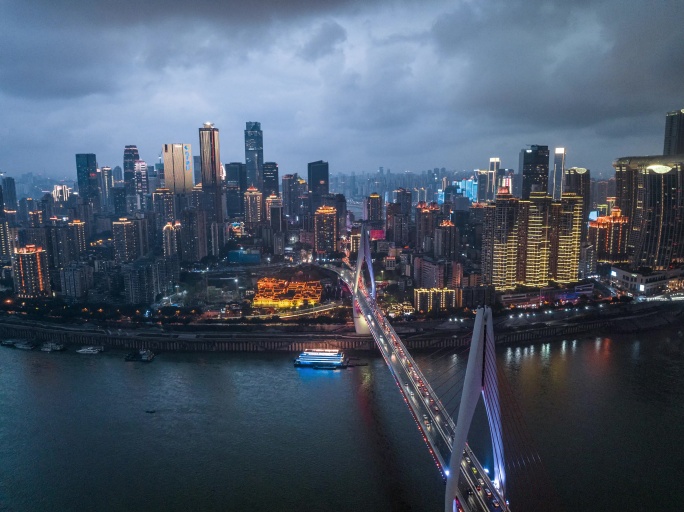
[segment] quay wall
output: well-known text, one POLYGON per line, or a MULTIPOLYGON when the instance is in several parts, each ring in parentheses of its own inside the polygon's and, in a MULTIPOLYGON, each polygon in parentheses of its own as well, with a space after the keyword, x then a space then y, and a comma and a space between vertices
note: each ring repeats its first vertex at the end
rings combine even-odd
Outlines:
MULTIPOLYGON (((319 348, 330 348, 365 351, 375 350, 372 338, 341 331, 333 332, 294 332, 280 331, 272 327, 246 332, 237 331, 226 326, 224 330, 203 330, 197 325, 194 329, 164 330, 146 327, 138 329, 123 329, 67 325, 12 317, 0 319, 0 339, 15 338, 28 339, 38 343, 54 341, 70 345, 99 345, 112 348, 131 349, 147 348, 156 351, 217 352, 300 352, 306 349, 319 348)), ((684 325, 684 307, 662 310, 654 309, 638 314, 578 321, 573 323, 540 326, 521 330, 497 330, 495 343, 502 344, 551 340, 561 337, 581 335, 590 332, 603 335, 613 332, 626 333, 677 327, 684 325)), ((423 350, 466 347, 470 344, 472 333, 453 334, 448 331, 431 330, 425 333, 399 334, 407 348, 414 350, 423 350)))

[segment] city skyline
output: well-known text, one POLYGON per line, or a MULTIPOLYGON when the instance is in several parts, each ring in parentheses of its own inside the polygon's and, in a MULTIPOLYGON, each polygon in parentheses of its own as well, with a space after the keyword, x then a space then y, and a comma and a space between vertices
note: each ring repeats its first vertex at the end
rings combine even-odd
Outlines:
POLYGON ((0 106, 6 114, 2 134, 5 145, 0 170, 12 175, 31 172, 57 177, 74 176, 73 154, 96 153, 100 166, 121 166, 121 147, 135 144, 148 164, 156 163, 162 144, 183 139, 199 147, 196 129, 209 120, 222 130, 223 163, 243 160, 243 123, 256 118, 264 131, 264 160, 278 162, 282 174, 303 173, 307 163, 319 159, 331 162, 330 174, 364 172, 383 166, 397 173, 438 167, 456 170, 486 169, 489 157, 501 157, 501 168, 516 168, 518 151, 530 144, 567 148, 567 167, 587 167, 595 177, 610 177, 612 161, 622 156, 662 154, 665 113, 683 108, 684 99, 679 88, 684 71, 673 65, 684 52, 684 42, 675 35, 682 4, 675 2, 656 10, 636 2, 629 8, 614 1, 566 6, 561 3, 490 3, 476 6, 468 4, 384 2, 370 6, 341 1, 314 6, 295 0, 285 5, 267 2, 256 7, 230 3, 209 9, 200 2, 194 9, 169 1, 163 9, 136 6, 137 19, 122 16, 131 7, 127 1, 77 6, 36 2, 2 6, 4 59, 0 60, 0 106), (634 41, 631 26, 657 26, 663 37, 634 41), (156 28, 176 35, 173 40, 156 37, 156 28), (52 20, 49 26, 37 18, 52 20))

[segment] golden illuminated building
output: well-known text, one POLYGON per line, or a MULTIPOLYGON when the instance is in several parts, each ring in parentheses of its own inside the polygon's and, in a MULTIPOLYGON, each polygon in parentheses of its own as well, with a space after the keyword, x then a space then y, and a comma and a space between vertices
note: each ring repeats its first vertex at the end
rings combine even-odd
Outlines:
POLYGON ((262 307, 289 308, 302 306, 306 303, 312 306, 320 303, 322 294, 322 287, 320 281, 290 281, 268 277, 260 279, 257 283, 257 292, 252 303, 254 307, 262 307))
POLYGON ((426 313, 435 310, 442 310, 451 309, 456 307, 456 291, 452 289, 442 288, 419 288, 414 290, 414 306, 416 310, 422 313, 426 313))
POLYGON ((336 252, 337 230, 338 225, 337 220, 337 208, 329 206, 321 206, 316 210, 314 218, 314 250, 318 253, 336 252))
POLYGON ((554 220, 554 237, 558 240, 553 246, 554 251, 551 256, 551 267, 553 280, 561 284, 568 284, 578 280, 584 204, 582 197, 574 193, 563 193, 561 199, 557 214, 554 220))
POLYGON ((609 216, 602 216, 589 223, 589 243, 596 248, 596 258, 598 262, 607 263, 626 263, 629 259, 627 253, 628 221, 627 217, 623 216, 619 208, 613 208, 609 216))
POLYGON ((518 218, 519 214, 519 200, 511 195, 507 188, 501 188, 498 192, 495 203, 484 206, 485 212, 484 219, 484 228, 488 236, 483 246, 484 283, 493 285, 499 290, 511 289, 515 287, 518 275, 517 268, 519 244, 518 242, 519 228, 518 218))
POLYGON ((14 286, 17 297, 22 298, 32 298, 49 297, 51 294, 51 289, 48 269, 47 254, 43 248, 32 245, 28 245, 24 247, 15 248, 12 260, 14 286))

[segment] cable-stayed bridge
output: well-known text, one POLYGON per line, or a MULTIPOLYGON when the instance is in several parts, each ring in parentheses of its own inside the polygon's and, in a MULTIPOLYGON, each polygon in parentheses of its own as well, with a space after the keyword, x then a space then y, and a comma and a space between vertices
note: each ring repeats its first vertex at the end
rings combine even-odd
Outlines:
POLYGON ((338 273, 352 291, 354 320, 357 333, 372 336, 396 383, 417 425, 438 469, 446 480, 444 511, 509 511, 502 423, 491 311, 487 308, 478 309, 466 369, 457 420, 453 420, 451 415, 375 301, 375 284, 370 256, 368 232, 363 228, 356 270, 325 265, 338 273), (466 442, 470 423, 481 396, 486 410, 492 443, 493 471, 488 473, 466 442), (364 263, 369 275, 368 286, 364 277, 364 263))

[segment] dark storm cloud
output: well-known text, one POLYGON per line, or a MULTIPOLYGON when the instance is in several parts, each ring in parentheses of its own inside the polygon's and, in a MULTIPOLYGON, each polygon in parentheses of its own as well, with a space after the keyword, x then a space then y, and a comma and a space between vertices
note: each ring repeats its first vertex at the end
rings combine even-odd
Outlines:
POLYGON ((334 21, 330 21, 322 24, 314 33, 310 39, 304 44, 299 53, 302 58, 311 61, 315 61, 322 57, 327 55, 334 51, 339 45, 345 41, 347 36, 346 31, 343 27, 334 21))
POLYGON ((517 153, 526 143, 567 146, 570 163, 606 170, 617 155, 661 152, 664 113, 684 106, 684 42, 679 25, 684 15, 684 2, 671 0, 650 4, 636 0, 566 1, 517 0, 449 1, 382 0, 370 3, 359 0, 228 2, 200 0, 194 2, 113 0, 106 2, 36 0, 0 3, 0 109, 4 113, 0 136, 5 144, 0 170, 19 171, 53 169, 73 174, 73 152, 96 152, 100 164, 120 165, 123 144, 138 144, 144 159, 155 160, 162 143, 173 141, 197 142, 197 128, 208 119, 220 128, 223 161, 243 159, 242 130, 247 119, 263 122, 266 158, 279 161, 282 170, 302 172, 308 160, 329 159, 332 170, 363 171, 382 165, 398 170, 442 167, 460 169, 486 166, 489 156, 500 156, 505 167, 517 167, 517 153), (30 148, 33 159, 24 159, 30 148))

